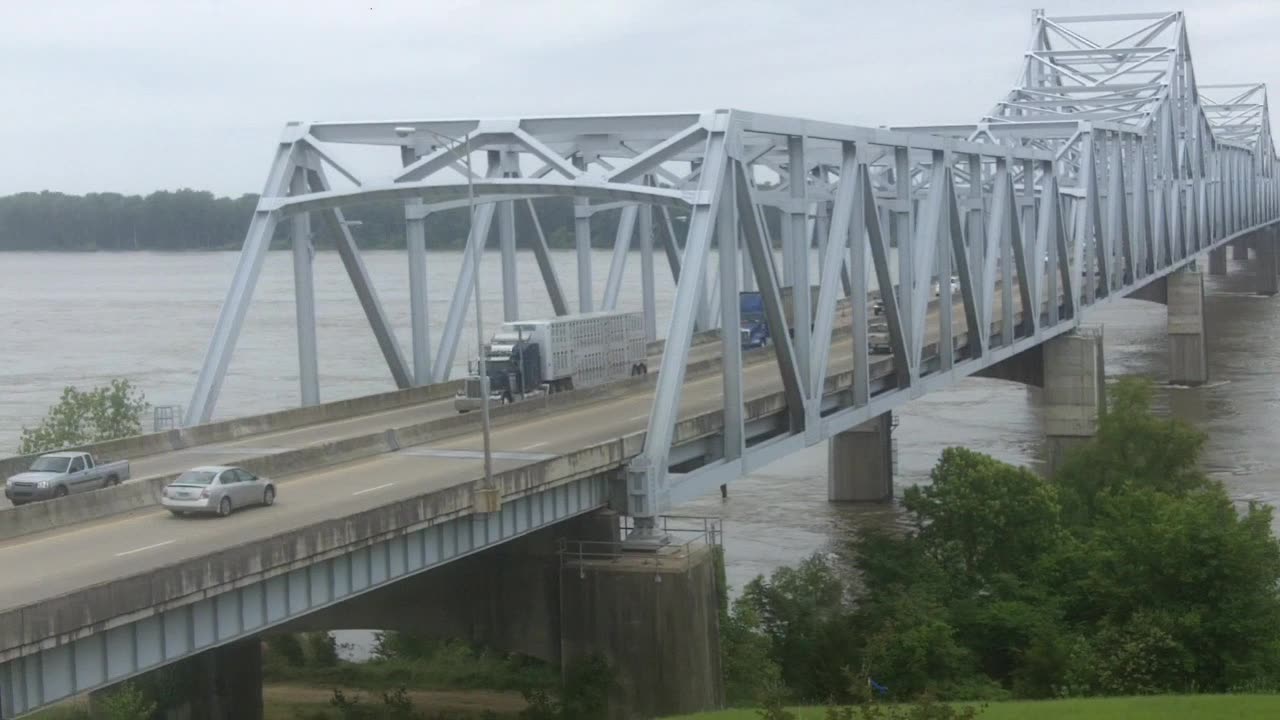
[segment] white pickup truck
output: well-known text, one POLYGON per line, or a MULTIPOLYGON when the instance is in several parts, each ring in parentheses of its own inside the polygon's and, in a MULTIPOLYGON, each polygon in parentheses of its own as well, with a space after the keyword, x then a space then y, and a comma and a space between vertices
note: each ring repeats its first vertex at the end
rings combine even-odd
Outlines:
POLYGON ((130 478, 130 468, 128 460, 99 464, 90 452, 65 451, 45 454, 38 457, 27 471, 8 478, 5 487, 5 496, 15 506, 23 504, 116 485, 130 478))

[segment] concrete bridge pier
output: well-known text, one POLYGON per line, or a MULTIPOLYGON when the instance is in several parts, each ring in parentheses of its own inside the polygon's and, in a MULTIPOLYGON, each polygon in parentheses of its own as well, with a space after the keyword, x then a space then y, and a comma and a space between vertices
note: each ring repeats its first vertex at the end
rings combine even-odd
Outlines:
POLYGON ((1224 246, 1210 251, 1209 255, 1209 275, 1227 275, 1227 248, 1224 246))
POLYGON ((719 655, 717 575, 709 547, 670 547, 658 552, 623 553, 618 514, 604 511, 583 515, 535 532, 300 618, 280 630, 286 632, 350 629, 395 630, 432 638, 461 640, 539 658, 567 670, 593 656, 607 660, 616 682, 609 706, 612 718, 647 718, 717 709, 724 701, 719 655))
POLYGON ((1255 239, 1257 292, 1263 295, 1272 296, 1280 292, 1280 270, 1277 266, 1277 232, 1273 227, 1255 233, 1255 239))
POLYGON ((1249 260, 1249 246, 1247 241, 1243 240, 1239 240, 1231 244, 1232 250, 1232 259, 1237 260, 1249 260))
POLYGON ((1204 317, 1204 286, 1202 273, 1185 269, 1168 276, 1167 330, 1169 336, 1170 382, 1179 385, 1199 385, 1209 381, 1207 347, 1204 317))
MULTIPOLYGON (((167 720, 263 720, 262 653, 260 639, 252 638, 204 651, 172 666, 155 672, 169 673, 162 684, 172 696, 183 699, 183 704, 169 708, 161 715, 167 720)), ((113 687, 90 693, 89 712, 92 720, 107 720, 102 701, 117 688, 113 687)))
POLYGON ((892 413, 887 412, 863 424, 834 436, 829 440, 828 497, 830 502, 881 502, 893 498, 892 413))
POLYGON ((1043 396, 1046 440, 1048 447, 1048 472, 1053 473, 1060 467, 1071 449, 1088 441, 1096 432, 1099 416, 1105 407, 1105 369, 1103 351, 1103 338, 1100 331, 1090 332, 1075 332, 1058 336, 1043 345, 1043 396))

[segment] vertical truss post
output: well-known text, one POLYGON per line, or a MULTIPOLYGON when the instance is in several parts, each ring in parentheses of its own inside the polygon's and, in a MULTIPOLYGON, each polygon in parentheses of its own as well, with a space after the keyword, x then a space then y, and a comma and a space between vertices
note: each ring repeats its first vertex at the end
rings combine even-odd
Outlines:
MULTIPOLYGON (((843 168, 840 176, 841 188, 847 182, 853 183, 852 205, 846 241, 850 248, 849 292, 851 305, 853 372, 852 389, 854 407, 864 407, 870 401, 870 374, 868 324, 868 299, 869 295, 867 257, 869 253, 867 222, 879 223, 873 202, 869 214, 864 199, 869 178, 866 162, 859 162, 854 168, 853 177, 846 176, 843 168)), ((893 292, 882 293, 892 300, 893 292)))
POLYGON ((938 308, 939 328, 938 351, 941 371, 945 372, 951 370, 954 365, 954 339, 953 322, 954 316, 953 293, 951 284, 952 264, 950 215, 954 209, 955 201, 951 163, 952 159, 949 152, 934 152, 935 162, 942 165, 944 181, 941 190, 943 194, 943 206, 933 240, 936 247, 935 251, 939 287, 938 308))
MULTIPOLYGON (((894 174, 896 194, 896 208, 891 214, 891 236, 896 245, 898 265, 897 303, 900 310, 905 338, 914 338, 914 304, 913 297, 915 281, 913 270, 914 264, 913 228, 914 224, 910 172, 910 147, 894 147, 894 174)), ((882 296, 891 285, 881 284, 882 296)), ((910 366, 914 373, 917 364, 913 358, 910 366)))
MULTIPOLYGON (((911 294, 911 323, 912 333, 911 352, 916 361, 916 369, 922 373, 924 365, 924 351, 931 286, 936 267, 939 228, 944 212, 946 176, 945 160, 941 151, 935 151, 933 155, 929 187, 922 218, 918 219, 912 239, 914 288, 911 294)), ((939 312, 945 299, 939 296, 939 312)))
POLYGON ((723 459, 730 461, 740 459, 745 451, 744 405, 741 349, 738 268, 739 245, 735 174, 730 166, 723 169, 724 178, 717 218, 716 234, 718 250, 720 286, 723 417, 723 459))
POLYGON ((636 520, 633 538, 637 541, 660 541, 655 521, 660 511, 665 487, 671 443, 677 421, 690 344, 694 329, 698 296, 701 292, 725 174, 726 131, 727 118, 717 118, 718 123, 709 130, 696 200, 692 205, 680 279, 677 285, 643 450, 630 464, 627 473, 628 495, 628 513, 636 520))
MULTIPOLYGON (((515 201, 502 201, 499 207, 499 242, 501 254, 503 311, 504 321, 514 321, 519 319, 518 281, 516 255, 515 201)), ((510 178, 519 176, 517 157, 513 152, 500 152, 497 160, 503 169, 502 176, 510 178)))
MULTIPOLYGON (((593 308, 592 288, 591 209, 587 198, 577 198, 574 202, 574 226, 579 304, 579 313, 591 312, 593 308)), ((584 151, 580 151, 574 158, 574 164, 580 170, 585 170, 587 165, 584 151)))
POLYGON ((1114 264, 1110 287, 1115 288, 1128 284, 1133 276, 1133 258, 1127 201, 1126 174, 1124 170, 1124 159, 1122 153, 1122 144, 1119 138, 1112 143, 1110 166, 1110 186, 1108 201, 1107 233, 1111 240, 1112 253, 1108 257, 1114 264))
POLYGON ((233 277, 208 346, 187 411, 184 425, 190 426, 204 423, 210 420, 267 252, 279 218, 279 212, 267 209, 270 201, 285 194, 295 171, 299 146, 296 140, 306 131, 292 124, 287 127, 276 151, 263 192, 250 222, 233 277))
MULTIPOLYGON (((427 213, 421 200, 410 200, 405 203, 406 241, 409 269, 411 338, 415 385, 425 385, 431 383, 430 329, 426 264, 425 228, 427 213)), ((417 155, 411 147, 402 147, 402 164, 407 166, 416 161, 417 155)))
MULTIPOLYGON (((641 260, 642 304, 645 322, 646 340, 650 342, 656 341, 656 302, 653 249, 654 245, 653 206, 646 204, 640 207, 638 228, 641 260)), ((646 180, 647 185, 653 185, 652 177, 646 180)))
MULTIPOLYGON (((318 354, 316 332, 312 234, 309 212, 296 214, 292 220, 292 253, 295 293, 295 307, 301 405, 306 406, 319 404, 318 354)), ((304 195, 307 191, 306 170, 299 168, 294 171, 290 187, 292 195, 304 195)))
POLYGON ((1082 138, 1082 171, 1085 190, 1084 212, 1085 216, 1081 225, 1079 238, 1084 250, 1084 265, 1080 267, 1084 282, 1084 305, 1092 304, 1096 298, 1105 297, 1108 293, 1110 284, 1107 245, 1101 222, 1101 200, 1096 166, 1100 155, 1095 140, 1096 132, 1091 129, 1082 138), (1098 285, 1099 277, 1105 281, 1103 286, 1098 285))
POLYGON ((1137 276, 1143 277, 1154 272, 1155 253, 1152 234, 1150 207, 1150 182, 1146 159, 1145 144, 1140 140, 1134 145, 1135 155, 1134 166, 1135 170, 1133 188, 1134 205, 1132 209, 1134 242, 1139 260, 1137 276))
POLYGON ((793 284, 791 304, 792 312, 792 326, 797 366, 799 370, 802 385, 807 386, 810 380, 810 355, 812 351, 812 304, 809 274, 810 238, 806 231, 807 208, 806 193, 807 180, 805 150, 805 136, 788 136, 788 157, 790 184, 790 221, 792 248, 792 272, 793 284))

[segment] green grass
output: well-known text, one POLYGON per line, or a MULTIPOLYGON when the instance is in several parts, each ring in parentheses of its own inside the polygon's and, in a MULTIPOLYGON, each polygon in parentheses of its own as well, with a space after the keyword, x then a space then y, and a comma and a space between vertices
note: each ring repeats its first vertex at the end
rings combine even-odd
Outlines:
MULTIPOLYGON (((1194 696, 1161 696, 1126 698, 1111 698, 1047 701, 1016 701, 992 703, 979 716, 980 720, 1245 720, 1280 718, 1280 695, 1198 695, 1194 696)), ((672 718, 667 720, 759 720, 756 710, 731 710, 672 718)), ((796 708, 799 720, 823 720, 825 711, 821 708, 796 708)))

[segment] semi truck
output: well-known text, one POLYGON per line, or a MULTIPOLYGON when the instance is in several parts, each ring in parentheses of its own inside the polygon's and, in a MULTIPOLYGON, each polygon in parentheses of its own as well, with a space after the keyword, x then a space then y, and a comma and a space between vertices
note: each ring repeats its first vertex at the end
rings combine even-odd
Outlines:
MULTIPOLYGON (((483 350, 489 388, 489 403, 508 404, 534 397, 604 384, 647 373, 647 343, 643 313, 605 311, 562 316, 549 319, 506 322, 483 350)), ((483 401, 478 361, 470 364, 468 376, 455 396, 455 409, 462 413, 479 409, 483 401)))

